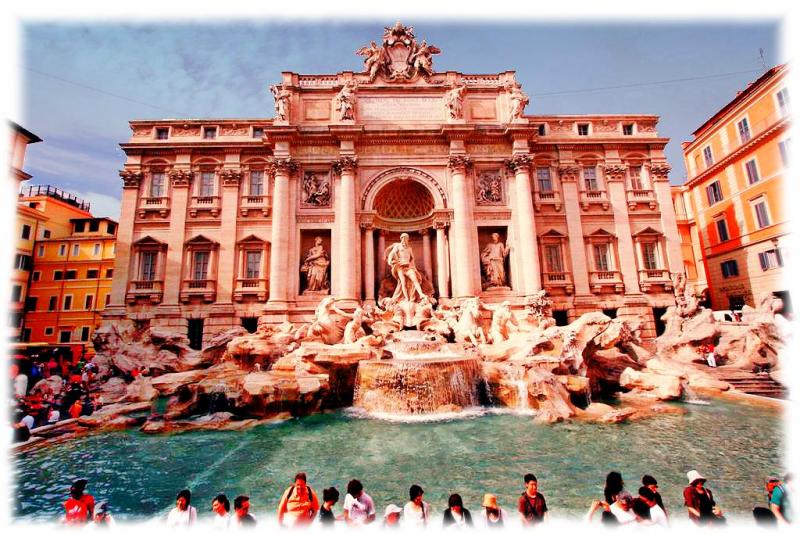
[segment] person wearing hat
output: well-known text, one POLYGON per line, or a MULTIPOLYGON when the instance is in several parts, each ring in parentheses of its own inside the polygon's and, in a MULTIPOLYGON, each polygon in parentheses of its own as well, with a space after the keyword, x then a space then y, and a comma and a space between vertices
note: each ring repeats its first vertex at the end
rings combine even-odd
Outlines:
POLYGON ((666 509, 663 503, 662 497, 658 490, 658 481, 652 476, 647 474, 642 477, 642 486, 648 488, 654 493, 655 497, 656 504, 660 506, 665 515, 667 515, 666 509))
POLYGON ((506 512, 498 505, 496 495, 492 494, 485 494, 483 500, 482 505, 483 509, 481 514, 482 520, 482 527, 487 528, 498 527, 502 528, 506 521, 506 512))
POLYGON ((93 522, 86 527, 96 528, 101 527, 111 527, 115 526, 115 520, 108 510, 108 506, 106 502, 100 502, 97 506, 93 522))
POLYGON ((400 527, 400 519, 402 511, 402 508, 394 504, 389 504, 385 509, 384 515, 383 526, 386 527, 400 527))
POLYGON ((84 493, 88 481, 85 479, 79 479, 74 482, 70 488, 70 496, 65 503, 65 515, 64 522, 67 524, 84 524, 89 522, 94 516, 95 500, 89 493, 84 493))
POLYGON ((712 524, 716 522, 724 522, 721 509, 716 505, 711 490, 704 487, 706 479, 699 474, 697 470, 692 470, 687 473, 689 484, 683 491, 685 507, 687 507, 689 518, 698 525, 705 525, 712 524))

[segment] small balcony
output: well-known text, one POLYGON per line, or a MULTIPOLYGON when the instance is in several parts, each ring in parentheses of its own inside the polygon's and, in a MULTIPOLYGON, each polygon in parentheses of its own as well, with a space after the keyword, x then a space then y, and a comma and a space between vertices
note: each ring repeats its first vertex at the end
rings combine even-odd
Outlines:
POLYGON ((180 294, 180 298, 183 303, 188 303, 191 299, 196 298, 202 299, 204 302, 209 303, 215 301, 216 297, 216 280, 206 279, 189 279, 183 281, 180 294))
POLYGON ((218 217, 220 210, 220 197, 216 196, 196 196, 191 199, 189 214, 192 217, 196 217, 200 211, 208 211, 212 217, 218 217))
POLYGON ((592 293, 598 293, 609 292, 622 293, 624 290, 624 284, 619 271, 590 271, 590 284, 592 293))
POLYGON ((137 211, 139 218, 145 218, 148 213, 153 212, 157 213, 161 218, 165 218, 168 216, 170 207, 169 197, 144 197, 140 199, 139 207, 137 211))
POLYGON ((673 287, 673 283, 668 270, 664 269, 643 269, 639 271, 639 279, 641 290, 644 292, 649 292, 659 287, 666 291, 671 291, 673 287))
POLYGON ((553 190, 548 191, 535 191, 535 198, 534 207, 537 212, 541 211, 543 205, 549 205, 553 207, 556 212, 560 211, 562 207, 562 202, 560 192, 553 190))
POLYGON ((574 286, 572 276, 572 274, 568 272, 543 272, 543 287, 549 290, 560 289, 567 294, 572 294, 574 291, 574 286))
POLYGON ((146 300, 154 304, 158 304, 162 301, 163 293, 163 280, 131 280, 128 285, 128 290, 126 296, 126 301, 131 304, 135 303, 139 300, 146 300))
POLYGON ((633 190, 627 190, 627 199, 629 210, 635 210, 641 206, 645 206, 652 210, 656 210, 657 204, 655 194, 652 190, 637 189, 633 190))
POLYGON ((247 217, 250 211, 260 211, 262 216, 265 217, 269 216, 271 209, 271 197, 266 195, 246 195, 241 198, 240 207, 240 214, 245 217, 247 217))
POLYGON ((268 280, 261 278, 258 279, 254 278, 252 279, 237 279, 234 294, 234 300, 240 302, 249 296, 253 296, 260 302, 266 302, 268 297, 268 280))
POLYGON ((587 211, 593 205, 597 205, 601 206, 603 210, 608 210, 609 204, 607 193, 603 190, 584 190, 580 192, 580 199, 582 210, 587 211))

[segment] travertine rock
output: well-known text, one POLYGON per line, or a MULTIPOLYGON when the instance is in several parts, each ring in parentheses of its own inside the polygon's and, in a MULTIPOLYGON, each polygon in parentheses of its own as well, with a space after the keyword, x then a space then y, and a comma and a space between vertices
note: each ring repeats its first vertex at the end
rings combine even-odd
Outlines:
POLYGON ((676 400, 681 398, 683 391, 680 378, 673 375, 666 375, 637 371, 631 368, 626 368, 620 376, 620 386, 630 390, 639 395, 655 398, 659 400, 676 400))
POLYGON ((42 393, 49 389, 53 396, 59 395, 63 389, 64 381, 59 375, 54 375, 46 379, 43 379, 36 383, 30 390, 29 394, 42 393))

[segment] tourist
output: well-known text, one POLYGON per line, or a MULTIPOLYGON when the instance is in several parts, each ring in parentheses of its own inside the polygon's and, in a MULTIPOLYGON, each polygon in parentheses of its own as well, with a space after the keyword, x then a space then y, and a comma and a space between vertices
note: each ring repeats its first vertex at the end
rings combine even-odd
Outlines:
POLYGON ((80 398, 76 400, 70 407, 68 411, 70 418, 74 419, 80 417, 83 409, 83 404, 80 398))
POLYGON ((35 425, 35 420, 33 416, 29 413, 26 412, 24 416, 21 418, 20 422, 24 424, 28 427, 29 430, 33 430, 33 429, 35 425))
MULTIPOLYGON (((636 515, 632 512, 633 500, 632 495, 626 491, 622 491, 616 495, 615 501, 609 505, 608 511, 612 514, 615 520, 615 524, 624 525, 635 522, 636 520, 636 515)), ((606 521, 610 522, 611 521, 604 518, 604 524, 606 521)))
POLYGON ((345 520, 347 525, 354 526, 365 525, 374 522, 376 515, 374 505, 372 498, 363 490, 363 486, 360 481, 353 479, 347 484, 347 494, 345 498, 343 507, 345 520))
POLYGON ((506 522, 507 516, 505 511, 498 505, 496 495, 492 494, 485 494, 482 503, 482 527, 485 528, 503 527, 506 522))
POLYGON ((97 505, 97 509, 92 522, 87 527, 96 528, 115 527, 115 520, 108 510, 108 506, 106 502, 102 502, 97 505))
POLYGON ((409 490, 409 502, 403 507, 403 518, 404 526, 409 527, 423 528, 427 526, 429 514, 429 504, 423 500, 424 491, 419 485, 413 484, 409 490))
POLYGON ((65 510, 65 515, 64 522, 70 525, 87 524, 94 516, 94 509, 95 505, 94 498, 89 494, 84 492, 88 481, 85 479, 79 479, 74 482, 70 488, 70 496, 64 504, 65 510))
POLYGON ((601 523, 607 526, 614 526, 619 524, 616 518, 610 510, 610 506, 607 502, 595 499, 593 500, 589 510, 585 518, 586 522, 592 522, 594 514, 599 510, 603 510, 601 518, 601 523))
POLYGON ((544 498, 542 494, 538 492, 538 481, 534 474, 529 473, 524 476, 525 490, 520 497, 518 501, 518 511, 520 515, 523 526, 531 526, 543 522, 547 516, 547 506, 544 498))
POLYGON ((323 503, 320 508, 319 515, 319 523, 326 527, 333 527, 337 519, 333 510, 333 506, 338 502, 340 494, 335 487, 330 487, 323 490, 323 503))
POLYGON ((211 506, 214 514, 213 523, 213 527, 216 529, 225 529, 229 527, 231 518, 230 513, 230 503, 225 494, 218 494, 212 501, 211 506))
POLYGON ((639 487, 639 498, 647 504, 650 509, 649 516, 653 524, 665 527, 669 527, 667 516, 662 507, 658 503, 656 497, 656 492, 646 486, 639 487))
POLYGON ((662 495, 658 491, 658 482, 653 476, 649 475, 644 475, 642 478, 642 486, 646 487, 653 492, 655 496, 656 502, 661 508, 663 512, 667 515, 667 512, 663 503, 662 495))
POLYGON ((631 505, 631 510, 635 516, 636 526, 650 526, 654 524, 651 518, 651 508, 644 499, 638 498, 633 498, 631 505))
POLYGON ((620 473, 615 471, 612 471, 607 474, 604 490, 604 497, 605 501, 608 505, 612 505, 616 501, 617 495, 623 491, 624 486, 624 482, 620 473))
POLYGON ((183 528, 192 526, 196 523, 197 515, 196 508, 190 505, 191 501, 191 493, 189 489, 184 489, 177 494, 176 501, 176 506, 169 512, 167 519, 167 526, 183 528))
POLYGON ((20 372, 13 377, 14 383, 14 390, 15 396, 20 398, 24 398, 27 393, 28 387, 28 376, 24 373, 20 372))
POLYGON ((249 497, 245 495, 239 495, 234 500, 234 515, 230 523, 230 528, 243 528, 254 527, 256 524, 256 520, 254 516, 249 513, 249 497))
POLYGON ((305 473, 301 472, 295 475, 294 483, 285 490, 280 500, 277 511, 278 519, 278 524, 282 526, 307 526, 313 521, 320 508, 318 498, 316 494, 311 487, 307 485, 307 478, 305 473))
POLYGON ((473 527, 473 524, 470 512, 463 505, 462 497, 458 494, 453 494, 449 496, 448 507, 444 512, 443 517, 443 528, 456 528, 473 527))
POLYGON ((755 507, 753 510, 754 517, 757 523, 763 525, 788 525, 791 521, 791 508, 785 486, 783 485, 778 477, 773 475, 768 478, 765 485, 767 496, 768 508, 762 507, 755 507))
POLYGON ((384 514, 383 526, 386 527, 395 528, 400 526, 400 521, 402 510, 400 507, 394 504, 389 504, 386 508, 384 514))
POLYGON ((13 438, 13 443, 20 443, 25 442, 29 440, 31 436, 30 430, 26 424, 20 421, 12 424, 13 438))
POLYGON ((684 502, 688 511, 689 517, 693 522, 699 525, 706 525, 725 521, 721 510, 714 501, 712 491, 704 487, 706 479, 699 474, 696 470, 692 470, 687 473, 687 478, 690 484, 683 490, 684 502))

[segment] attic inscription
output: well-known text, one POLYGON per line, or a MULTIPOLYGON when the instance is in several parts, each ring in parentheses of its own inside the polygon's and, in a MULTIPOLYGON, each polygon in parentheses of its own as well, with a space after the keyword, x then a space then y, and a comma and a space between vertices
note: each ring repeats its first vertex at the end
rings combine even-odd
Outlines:
POLYGON ((363 120, 412 121, 443 121, 445 108, 441 97, 361 97, 358 101, 358 116, 363 120))

